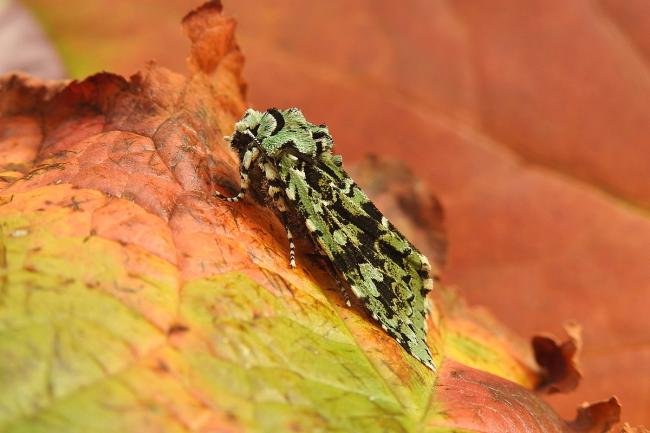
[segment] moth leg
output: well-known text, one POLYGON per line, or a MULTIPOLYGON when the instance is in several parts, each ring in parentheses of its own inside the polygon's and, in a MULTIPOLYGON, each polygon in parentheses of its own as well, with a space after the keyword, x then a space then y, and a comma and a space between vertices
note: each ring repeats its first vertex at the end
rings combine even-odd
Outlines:
POLYGON ((285 228, 288 241, 289 245, 289 262, 290 268, 294 269, 296 267, 295 252, 295 246, 292 233, 289 227, 288 221, 286 204, 283 197, 279 197, 276 204, 276 208, 280 211, 282 221, 285 228))
POLYGON ((232 197, 228 197, 217 191, 213 193, 215 197, 230 202, 237 202, 244 198, 249 185, 249 175, 248 173, 252 163, 259 157, 259 148, 256 146, 251 147, 245 152, 240 165, 240 190, 238 194, 232 197))
POLYGON ((276 210, 279 212, 281 220, 285 228, 288 242, 289 244, 289 264, 292 269, 296 268, 295 253, 295 245, 293 239, 293 235, 289 227, 287 210, 288 210, 282 189, 283 184, 280 180, 275 166, 270 161, 260 161, 258 165, 262 171, 268 183, 268 197, 270 197, 276 210))
MULTIPOLYGON (((285 228, 288 241, 289 245, 289 262, 290 268, 295 269, 296 265, 295 256, 295 246, 292 233, 289 227, 287 214, 286 209, 286 205, 283 209, 285 210, 280 210, 280 207, 276 205, 276 206, 280 212, 280 218, 285 228)), ((282 203, 284 204, 284 199, 282 199, 282 203)))
MULTIPOLYGON (((348 307, 352 306, 349 295, 348 290, 345 288, 338 275, 336 275, 336 271, 331 272, 333 273, 337 286, 339 290, 343 296, 345 301, 345 305, 348 307)), ((333 264, 332 266, 330 262, 330 265, 333 269, 333 264)))

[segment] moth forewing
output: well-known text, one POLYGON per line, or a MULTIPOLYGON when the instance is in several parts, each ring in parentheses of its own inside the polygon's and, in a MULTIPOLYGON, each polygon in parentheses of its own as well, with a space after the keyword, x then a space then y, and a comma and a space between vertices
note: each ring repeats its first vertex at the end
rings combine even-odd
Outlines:
POLYGON ((388 221, 342 168, 341 156, 332 154, 333 141, 326 126, 309 123, 298 108, 280 110, 272 108, 263 113, 249 109, 235 126, 235 131, 231 137, 231 145, 240 155, 241 190, 235 197, 227 197, 215 192, 216 197, 236 202, 243 197, 249 187, 253 189, 265 188, 266 203, 273 208, 285 225, 290 248, 289 261, 292 268, 296 265, 292 230, 289 226, 292 218, 298 218, 319 250, 347 282, 353 295, 358 298, 373 318, 412 355, 431 369, 435 368, 426 340, 426 296, 432 285, 428 260, 388 221), (249 171, 253 168, 259 169, 265 182, 249 178, 249 171))

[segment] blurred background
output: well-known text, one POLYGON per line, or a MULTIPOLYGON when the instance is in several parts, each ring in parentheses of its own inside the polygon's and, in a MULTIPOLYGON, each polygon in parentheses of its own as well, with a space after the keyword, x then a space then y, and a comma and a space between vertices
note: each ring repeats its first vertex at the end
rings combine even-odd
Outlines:
MULTIPOLYGON (((246 58, 245 74, 250 104, 258 108, 297 106, 315 123, 327 123, 348 164, 370 152, 402 160, 437 194, 445 209, 450 250, 442 281, 457 288, 473 304, 484 305, 525 339, 542 330, 562 335, 562 323, 573 318, 583 325, 582 382, 574 393, 548 397, 564 418, 573 418, 577 404, 616 395, 624 407, 622 418, 634 424, 650 424, 650 31, 650 2, 646 0, 502 0, 480 1, 444 0, 333 0, 260 2, 253 0, 224 0, 224 13, 238 19, 238 39, 246 58)), ((186 72, 187 41, 180 29, 180 18, 201 1, 62 0, 0 0, 0 72, 19 69, 47 78, 81 78, 104 69, 131 76, 150 59, 179 72, 186 72)))

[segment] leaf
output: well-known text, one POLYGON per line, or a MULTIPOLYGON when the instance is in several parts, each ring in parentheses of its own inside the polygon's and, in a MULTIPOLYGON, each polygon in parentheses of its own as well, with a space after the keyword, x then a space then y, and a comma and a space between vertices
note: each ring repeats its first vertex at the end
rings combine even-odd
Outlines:
POLYGON ((613 397, 606 401, 599 402, 589 405, 585 403, 578 410, 577 417, 570 425, 575 431, 582 432, 605 432, 610 431, 610 428, 619 421, 620 407, 615 397, 613 397))
POLYGON ((643 427, 633 427, 627 423, 625 423, 622 430, 621 429, 621 433, 647 433, 649 430, 643 427))
MULTIPOLYGON (((5 184, 0 195, 0 264, 0 382, 12 391, 0 393, 0 432, 79 431, 341 431, 466 432, 574 431, 531 391, 540 379, 527 351, 487 314, 468 308, 452 291, 439 290, 430 320, 429 342, 441 367, 435 374, 409 356, 361 311, 346 308, 334 282, 315 259, 299 255, 300 269, 288 269, 284 231, 269 210, 250 202, 230 205, 209 198, 216 184, 235 177, 237 162, 223 139, 245 107, 241 71, 243 58, 233 38, 234 20, 221 16, 219 3, 210 1, 187 16, 183 24, 192 44, 188 78, 152 64, 128 79, 106 72, 72 83, 45 83, 25 77, 7 76, 0 81, 0 146, 5 184)), ((618 404, 608 406, 607 422, 618 418, 618 404)))
POLYGON ((574 391, 581 379, 581 374, 578 365, 578 352, 581 347, 581 328, 578 324, 570 323, 564 326, 570 339, 560 344, 554 341, 554 339, 548 336, 534 336, 532 343, 537 363, 543 368, 543 380, 538 386, 538 391, 544 391, 550 393, 574 391))

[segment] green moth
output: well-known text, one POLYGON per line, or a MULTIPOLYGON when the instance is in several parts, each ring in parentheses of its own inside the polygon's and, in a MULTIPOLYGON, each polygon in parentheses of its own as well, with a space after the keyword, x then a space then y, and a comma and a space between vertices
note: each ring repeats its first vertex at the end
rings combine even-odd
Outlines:
POLYGON ((318 249, 344 278, 354 296, 360 300, 374 319, 411 354, 431 369, 435 368, 426 340, 427 293, 432 289, 433 281, 429 275, 431 268, 428 260, 389 222, 343 169, 341 157, 332 153, 333 141, 327 126, 309 123, 298 108, 283 110, 272 108, 264 112, 249 109, 236 124, 233 135, 227 138, 239 156, 241 185, 239 193, 230 198, 215 191, 216 197, 232 202, 240 201, 249 189, 254 188, 274 210, 285 226, 289 243, 289 264, 295 268, 295 249, 292 230, 298 221, 306 230, 318 249))

